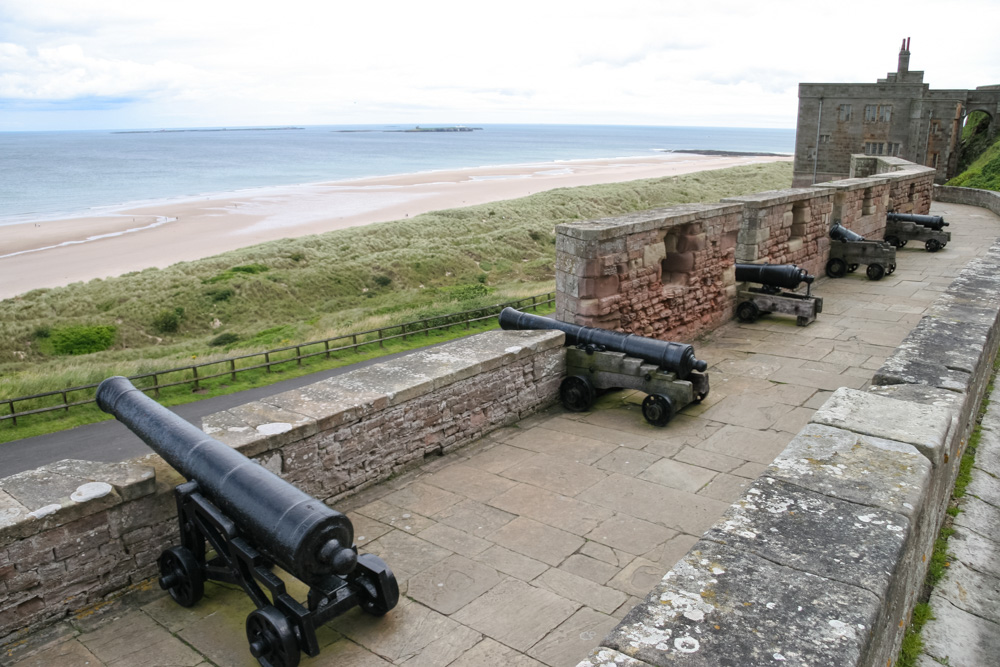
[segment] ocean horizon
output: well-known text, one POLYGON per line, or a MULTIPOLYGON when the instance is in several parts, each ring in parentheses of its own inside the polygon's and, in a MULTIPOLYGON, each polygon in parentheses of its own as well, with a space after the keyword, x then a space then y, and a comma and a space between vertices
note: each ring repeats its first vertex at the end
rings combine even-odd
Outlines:
MULTIPOLYGON (((643 126, 467 124, 468 131, 442 132, 409 132, 417 125, 383 125, 289 126, 80 131, 0 132, 0 225, 108 214, 125 209, 176 200, 217 196, 273 186, 290 186, 403 174, 530 163, 651 156, 665 151, 708 150, 793 154, 795 129, 643 126)), ((447 124, 426 124, 422 128, 460 127, 447 124)))

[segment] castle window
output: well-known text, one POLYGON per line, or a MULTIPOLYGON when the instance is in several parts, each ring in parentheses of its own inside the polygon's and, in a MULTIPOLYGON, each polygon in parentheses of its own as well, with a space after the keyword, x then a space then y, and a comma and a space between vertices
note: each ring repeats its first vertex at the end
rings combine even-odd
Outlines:
POLYGON ((864 148, 864 153, 867 155, 881 155, 885 154, 887 155, 891 154, 887 149, 887 145, 882 142, 866 142, 864 148))
POLYGON ((931 153, 930 158, 930 162, 929 166, 933 168, 938 168, 939 153, 931 153))
POLYGON ((832 135, 826 134, 822 134, 819 138, 819 143, 822 144, 826 144, 830 142, 831 136, 832 135))
POLYGON ((901 144, 897 142, 898 143, 888 143, 887 148, 886 154, 893 156, 899 156, 901 149, 901 144))
POLYGON ((852 105, 848 104, 843 104, 839 106, 839 121, 850 121, 852 113, 852 105))
POLYGON ((890 122, 892 113, 892 105, 884 105, 880 107, 879 114, 879 122, 890 122))
POLYGON ((878 105, 865 105, 864 120, 866 122, 875 122, 877 118, 878 114, 878 105))

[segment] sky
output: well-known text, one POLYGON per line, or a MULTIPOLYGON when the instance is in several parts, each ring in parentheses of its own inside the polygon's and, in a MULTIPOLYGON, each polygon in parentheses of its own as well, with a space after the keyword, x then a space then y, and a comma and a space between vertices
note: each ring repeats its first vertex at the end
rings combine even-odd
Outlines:
POLYGON ((925 70, 924 81, 936 90, 1000 84, 1000 42, 979 26, 1000 26, 1000 0, 970 0, 954 5, 939 0, 810 2, 778 0, 506 0, 500 1, 398 0, 238 0, 0 0, 0 131, 358 124, 451 124, 532 123, 795 128, 798 82, 872 82, 894 70, 902 38, 911 37, 911 70, 925 70))

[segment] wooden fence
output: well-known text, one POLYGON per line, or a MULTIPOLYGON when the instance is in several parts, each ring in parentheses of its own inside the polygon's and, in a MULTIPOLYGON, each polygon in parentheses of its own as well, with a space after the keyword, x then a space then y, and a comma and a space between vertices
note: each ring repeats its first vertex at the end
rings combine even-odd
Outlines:
MULTIPOLYGON (((551 292, 497 305, 443 315, 321 340, 302 343, 214 361, 131 376, 128 377, 141 390, 159 396, 161 389, 183 385, 192 385, 194 390, 200 389, 200 383, 211 379, 228 376, 235 382, 239 373, 260 369, 271 372, 271 367, 294 362, 301 367, 303 359, 321 356, 329 358, 332 353, 346 350, 356 351, 363 346, 377 344, 383 348, 386 341, 463 325, 468 329, 473 323, 496 317, 505 306, 533 309, 555 302, 555 293, 551 292), (182 379, 173 379, 166 376, 181 374, 182 379), (283 354, 294 350, 294 355, 283 354)), ((0 415, 0 423, 8 420, 17 427, 17 418, 59 410, 69 411, 72 407, 94 403, 97 383, 15 398, 0 398, 0 403, 8 406, 9 414, 0 415), (62 400, 56 404, 17 412, 14 404, 41 399, 62 400), (86 396, 71 400, 73 394, 86 396)))

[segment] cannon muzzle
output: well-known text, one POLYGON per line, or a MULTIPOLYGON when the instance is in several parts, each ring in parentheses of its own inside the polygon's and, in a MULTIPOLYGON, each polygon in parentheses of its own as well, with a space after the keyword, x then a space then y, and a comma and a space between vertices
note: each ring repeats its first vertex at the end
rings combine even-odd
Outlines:
POLYGON ((942 216, 937 216, 888 212, 886 220, 900 222, 912 222, 923 226, 935 231, 940 231, 944 227, 949 225, 942 216))
POLYGON ((502 330, 527 330, 534 329, 559 330, 565 332, 567 344, 574 345, 591 345, 600 346, 611 351, 623 352, 629 356, 639 358, 676 374, 678 379, 686 379, 692 371, 704 372, 707 367, 707 362, 695 358, 693 347, 688 344, 666 341, 592 327, 577 325, 519 311, 510 307, 505 307, 499 315, 499 320, 502 330))
POLYGON ((196 481, 200 493, 231 517, 267 557, 301 580, 309 582, 330 574, 343 575, 350 573, 357 563, 357 554, 353 547, 353 526, 347 517, 308 495, 227 445, 214 439, 136 389, 127 378, 116 376, 105 380, 97 387, 96 402, 102 410, 115 416, 188 480, 196 481))
POLYGON ((791 264, 782 265, 760 264, 737 264, 735 266, 735 277, 738 282, 749 282, 758 283, 770 288, 781 288, 795 290, 802 282, 811 285, 816 278, 808 274, 806 270, 791 264))
POLYGON ((862 236, 844 227, 837 220, 831 228, 829 232, 829 238, 843 242, 858 242, 866 240, 862 236))

